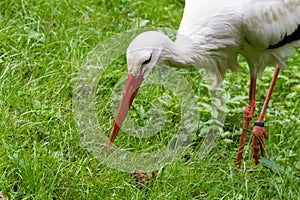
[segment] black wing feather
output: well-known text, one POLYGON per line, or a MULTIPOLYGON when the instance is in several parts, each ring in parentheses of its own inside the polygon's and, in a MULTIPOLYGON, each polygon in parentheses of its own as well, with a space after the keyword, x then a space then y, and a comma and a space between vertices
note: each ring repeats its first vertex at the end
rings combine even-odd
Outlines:
POLYGON ((272 45, 269 45, 267 49, 275 49, 283 46, 287 44, 291 43, 295 41, 300 40, 300 23, 297 28, 292 34, 288 35, 286 34, 281 41, 276 44, 272 45))

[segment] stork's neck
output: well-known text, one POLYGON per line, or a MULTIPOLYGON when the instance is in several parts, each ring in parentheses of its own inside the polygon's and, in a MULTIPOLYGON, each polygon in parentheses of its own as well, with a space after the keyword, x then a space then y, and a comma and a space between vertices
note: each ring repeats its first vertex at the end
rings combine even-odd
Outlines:
POLYGON ((167 37, 166 37, 164 42, 163 43, 164 45, 161 57, 161 63, 165 63, 169 66, 179 68, 190 68, 194 67, 195 63, 194 56, 195 52, 193 50, 193 45, 192 41, 187 38, 183 36, 177 35, 176 41, 174 42, 167 37))
POLYGON ((215 77, 215 85, 219 85, 223 79, 227 68, 220 68, 219 66, 220 60, 226 60, 225 56, 217 51, 212 50, 218 48, 214 48, 210 49, 210 47, 205 40, 203 41, 200 40, 196 43, 191 40, 183 35, 178 34, 175 43, 168 38, 165 40, 163 50, 161 56, 161 61, 169 66, 179 68, 195 68, 199 69, 203 68, 208 71, 212 73, 215 77))

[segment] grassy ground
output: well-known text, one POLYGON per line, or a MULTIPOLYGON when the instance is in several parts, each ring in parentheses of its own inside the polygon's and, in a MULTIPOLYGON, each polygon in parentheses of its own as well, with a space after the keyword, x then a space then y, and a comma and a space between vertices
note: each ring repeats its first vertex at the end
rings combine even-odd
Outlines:
MULTIPOLYGON (((72 110, 73 80, 86 56, 98 43, 118 33, 137 27, 148 20, 146 27, 165 27, 176 29, 180 22, 184 1, 131 1, 127 0, 107 1, 103 0, 93 1, 84 0, 72 1, 18 1, 1 0, 0 5, 0 139, 0 191, 10 199, 222 199, 299 199, 300 157, 300 125, 299 115, 300 93, 299 76, 300 54, 296 52, 288 62, 291 69, 281 72, 266 118, 266 129, 270 136, 267 142, 267 158, 260 165, 254 165, 251 158, 250 137, 245 148, 245 168, 235 173, 235 156, 242 124, 242 115, 246 100, 249 84, 246 65, 241 57, 241 63, 246 73, 227 74, 223 85, 230 94, 224 130, 215 148, 204 159, 198 159, 195 147, 188 150, 189 158, 183 157, 155 172, 157 177, 147 186, 139 186, 130 180, 130 174, 109 168, 81 146, 79 135, 76 130, 72 110)), ((119 78, 126 75, 126 67, 123 57, 120 62, 110 67, 100 81, 102 98, 97 98, 97 112, 103 128, 108 134, 113 121, 113 116, 108 110, 111 94, 119 78)), ((196 71, 180 70, 195 90, 199 102, 207 101, 207 90, 201 84, 201 79, 196 71)), ((261 108, 274 68, 267 68, 258 83, 257 108, 261 108)), ((176 99, 165 105, 168 109, 168 121, 163 131, 175 131, 169 127, 176 127, 176 99)), ((139 147, 133 151, 153 146, 154 149, 162 146, 161 137, 155 137, 151 143, 151 139, 138 143, 139 147)), ((121 133, 118 145, 128 146, 127 137, 121 133)), ((207 111, 201 109, 200 114, 203 121, 210 119, 207 111)), ((134 107, 142 105, 147 109, 148 104, 137 98, 134 107)), ((153 99, 158 97, 144 90, 144 98, 153 99)))

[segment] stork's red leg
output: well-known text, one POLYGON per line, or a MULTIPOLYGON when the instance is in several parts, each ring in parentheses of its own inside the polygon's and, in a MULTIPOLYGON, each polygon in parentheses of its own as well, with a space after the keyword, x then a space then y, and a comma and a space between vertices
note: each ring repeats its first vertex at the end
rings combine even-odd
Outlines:
POLYGON ((265 151, 264 138, 268 139, 268 135, 266 132, 264 128, 264 123, 263 125, 264 118, 268 104, 270 99, 276 82, 280 70, 281 69, 277 66, 274 73, 265 101, 260 114, 258 120, 255 124, 254 128, 253 128, 252 147, 252 153, 254 160, 255 164, 259 163, 259 148, 260 148, 262 156, 264 157, 265 155, 265 151))
POLYGON ((247 135, 247 133, 249 129, 251 121, 253 117, 256 106, 255 96, 256 84, 256 76, 251 78, 250 87, 249 97, 248 104, 244 110, 244 121, 243 130, 240 138, 240 142, 237 154, 236 160, 236 164, 239 169, 241 165, 241 159, 242 161, 244 147, 247 135))

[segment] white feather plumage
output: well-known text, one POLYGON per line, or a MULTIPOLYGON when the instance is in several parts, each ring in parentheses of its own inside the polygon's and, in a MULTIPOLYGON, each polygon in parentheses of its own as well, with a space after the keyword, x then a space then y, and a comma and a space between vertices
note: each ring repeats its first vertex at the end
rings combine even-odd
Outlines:
MULTIPOLYGON (((300 4, 299 0, 186 0, 186 3, 182 20, 178 32, 176 41, 174 42, 162 34, 157 32, 147 32, 140 35, 133 41, 128 49, 127 56, 128 63, 135 61, 135 65, 129 66, 133 71, 138 72, 140 67, 141 57, 149 57, 151 51, 144 52, 148 55, 141 56, 141 52, 132 53, 138 48, 149 48, 162 50, 153 59, 159 62, 164 62, 175 67, 189 67, 204 68, 213 73, 216 77, 216 86, 221 83, 225 74, 228 69, 235 71, 240 69, 237 59, 237 55, 241 54, 247 59, 252 77, 263 71, 266 66, 279 64, 282 69, 286 67, 285 61, 295 48, 300 48, 300 41, 295 41, 278 48, 272 49, 268 49, 269 45, 274 45, 281 41, 285 35, 290 35, 296 30, 300 23, 300 4)), ((155 63, 153 63, 145 68, 149 71, 155 63)))

